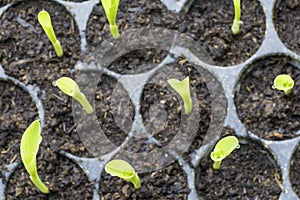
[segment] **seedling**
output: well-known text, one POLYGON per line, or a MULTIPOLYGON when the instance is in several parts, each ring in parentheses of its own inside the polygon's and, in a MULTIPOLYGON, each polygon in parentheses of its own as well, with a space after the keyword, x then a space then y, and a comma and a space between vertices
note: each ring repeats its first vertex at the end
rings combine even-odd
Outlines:
POLYGON ((240 29, 240 24, 242 24, 242 22, 240 20, 241 13, 240 4, 240 0, 233 0, 234 4, 235 15, 234 20, 232 25, 231 30, 234 35, 238 34, 240 29))
POLYGON ((114 39, 115 38, 119 38, 120 36, 118 28, 116 22, 117 12, 118 10, 119 0, 101 0, 106 16, 110 25, 110 31, 114 39))
POLYGON ((22 161, 26 169, 30 176, 30 179, 39 190, 44 193, 47 194, 49 193, 49 190, 45 185, 40 179, 37 172, 36 163, 36 155, 38 151, 42 138, 40 134, 41 131, 40 124, 39 120, 35 120, 25 131, 22 137, 21 142, 20 150, 21 156, 22 161))
POLYGON ((116 176, 130 182, 134 184, 135 189, 137 189, 141 188, 141 184, 140 179, 132 166, 127 162, 123 160, 113 160, 109 162, 108 162, 105 167, 105 171, 111 175, 112 176, 116 176))
POLYGON ((240 147, 238 140, 235 136, 227 136, 218 141, 215 147, 213 152, 210 155, 211 159, 214 161, 213 165, 213 169, 220 169, 220 167, 222 160, 226 158, 228 156, 236 149, 240 147))
POLYGON ((83 93, 81 93, 78 85, 73 79, 66 77, 62 77, 52 83, 54 84, 52 85, 56 86, 63 92, 67 95, 72 97, 78 101, 82 106, 88 114, 89 114, 93 113, 93 109, 86 97, 83 93))
POLYGON ((290 94, 291 90, 292 89, 294 85, 294 81, 291 77, 291 76, 285 74, 281 74, 275 77, 277 78, 274 79, 274 83, 272 87, 274 89, 280 90, 284 91, 285 95, 286 95, 290 94))
POLYGON ((171 79, 167 80, 170 85, 181 97, 183 99, 185 112, 186 114, 190 114, 192 110, 192 101, 190 93, 189 77, 186 77, 184 80, 180 81, 176 79, 171 79))
POLYGON ((63 55, 63 50, 62 48, 59 40, 57 40, 56 36, 53 29, 51 20, 50 16, 48 12, 44 10, 43 10, 39 12, 38 16, 38 20, 43 29, 54 47, 56 53, 58 57, 62 57, 63 55))

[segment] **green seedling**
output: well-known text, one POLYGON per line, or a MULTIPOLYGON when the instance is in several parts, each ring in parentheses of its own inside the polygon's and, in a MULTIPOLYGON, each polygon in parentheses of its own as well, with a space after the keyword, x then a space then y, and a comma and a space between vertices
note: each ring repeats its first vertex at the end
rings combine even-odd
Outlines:
POLYGON ((222 160, 226 158, 228 156, 236 149, 240 147, 238 139, 234 136, 227 136, 218 141, 215 147, 213 152, 210 155, 211 159, 214 161, 213 165, 213 169, 220 169, 220 167, 222 160))
POLYGON ((184 80, 180 81, 176 79, 171 79, 167 80, 170 85, 181 97, 183 101, 184 105, 185 112, 186 114, 190 114, 192 110, 193 104, 192 106, 192 101, 190 93, 189 77, 186 77, 184 80))
POLYGON ((141 184, 140 179, 132 166, 127 162, 123 160, 113 160, 109 162, 108 162, 105 167, 105 171, 111 175, 112 176, 116 176, 130 182, 134 184, 135 189, 137 189, 141 188, 141 184))
POLYGON ((62 57, 63 55, 63 50, 59 40, 57 40, 56 36, 53 29, 51 20, 50 16, 48 12, 44 10, 43 10, 39 12, 38 16, 38 20, 43 29, 54 47, 56 53, 58 57, 62 57))
POLYGON ((20 150, 21 156, 22 161, 26 169, 30 176, 30 179, 39 190, 44 193, 47 194, 49 193, 49 190, 45 185, 40 179, 37 172, 36 163, 36 157, 42 138, 40 134, 41 131, 40 124, 39 120, 35 120, 25 131, 22 137, 21 142, 20 150))
POLYGON ((294 81, 291 77, 291 76, 285 74, 281 74, 275 77, 277 78, 274 79, 274 83, 272 87, 274 89, 280 90, 284 91, 285 95, 286 95, 290 94, 291 90, 292 89, 294 85, 294 81))
POLYGON ((78 101, 82 106, 88 114, 89 114, 93 113, 93 109, 86 97, 83 93, 81 93, 78 85, 73 79, 66 77, 62 77, 57 80, 53 82, 53 85, 58 87, 61 91, 67 95, 72 97, 78 101))
POLYGON ((240 4, 240 0, 233 0, 234 4, 235 15, 234 20, 232 25, 231 30, 234 35, 237 35, 239 33, 240 29, 240 25, 242 22, 240 20, 241 13, 240 4))
POLYGON ((116 22, 117 12, 118 10, 119 0, 101 0, 106 16, 110 25, 110 31, 114 39, 115 38, 119 38, 120 36, 118 28, 116 22))

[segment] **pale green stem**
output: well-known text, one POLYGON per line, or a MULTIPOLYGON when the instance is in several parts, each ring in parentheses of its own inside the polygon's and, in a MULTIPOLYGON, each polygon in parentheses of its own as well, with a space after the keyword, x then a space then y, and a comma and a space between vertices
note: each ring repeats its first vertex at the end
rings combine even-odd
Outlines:
POLYGON ((240 20, 241 13, 240 4, 240 0, 233 0, 234 4, 235 16, 231 29, 233 34, 235 35, 239 33, 241 21, 240 20))
POLYGON ((220 169, 220 166, 222 161, 214 161, 213 165, 213 169, 217 169, 215 170, 220 169))
POLYGON ((41 180, 38 175, 34 176, 30 176, 31 181, 32 181, 37 188, 43 193, 47 194, 51 192, 49 190, 48 188, 41 180))
POLYGON ((117 25, 110 25, 110 31, 114 39, 115 38, 116 39, 120 37, 120 35, 117 25))
POLYGON ((286 89, 288 90, 284 90, 285 95, 289 95, 291 93, 291 89, 286 89))
POLYGON ((73 96, 73 98, 75 98, 82 106, 88 114, 89 114, 93 113, 93 109, 92 107, 83 93, 79 92, 75 92, 73 96))
POLYGON ((137 189, 141 188, 141 184, 140 179, 136 173, 135 172, 133 176, 130 180, 134 185, 135 189, 137 189))
POLYGON ((187 115, 191 113, 193 105, 192 107, 192 100, 190 96, 186 97, 184 100, 184 104, 185 112, 187 115))
POLYGON ((54 47, 56 53, 58 57, 62 57, 63 55, 63 50, 61 44, 59 40, 55 40, 57 41, 54 43, 52 43, 54 47))

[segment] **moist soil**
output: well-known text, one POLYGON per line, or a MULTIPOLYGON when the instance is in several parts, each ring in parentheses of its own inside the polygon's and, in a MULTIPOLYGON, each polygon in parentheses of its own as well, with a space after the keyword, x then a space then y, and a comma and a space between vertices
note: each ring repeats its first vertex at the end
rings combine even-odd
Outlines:
POLYGON ((272 140, 283 140, 292 138, 298 136, 298 132, 300 128, 300 100, 300 94, 299 90, 300 84, 300 76, 299 63, 296 61, 288 57, 267 57, 252 64, 244 73, 235 94, 235 101, 239 117, 249 131, 261 138, 272 140), (285 92, 272 89, 273 81, 278 74, 288 74, 294 79, 294 87, 289 95, 284 95, 285 92))
MULTIPOLYGON (((247 144, 240 144, 240 148, 235 150, 227 157, 222 162, 219 170, 215 170, 212 168, 213 162, 208 155, 201 159, 199 166, 196 169, 196 186, 199 196, 206 200, 213 199, 278 199, 283 188, 281 181, 280 169, 270 153, 259 143, 252 141, 247 141, 247 144)), ((232 135, 232 131, 227 130, 223 136, 232 135)))
POLYGON ((159 199, 159 200, 172 199, 176 200, 183 199, 187 199, 188 194, 189 190, 187 182, 187 176, 178 163, 175 162, 162 169, 152 172, 147 173, 139 174, 142 186, 139 190, 135 190, 132 184, 123 180, 119 178, 110 176, 110 175, 104 172, 101 178, 100 188, 102 188, 100 192, 102 199, 118 199, 123 200, 130 199, 134 200, 143 199, 152 199, 150 200, 159 199), (108 186, 115 186, 113 187, 106 187, 108 186))
MULTIPOLYGON (((233 1, 229 0, 204 1, 196 0, 192 5, 188 13, 180 16, 167 10, 166 7, 157 0, 149 1, 142 0, 138 1, 128 0, 120 1, 117 22, 121 34, 123 31, 136 28, 151 27, 161 27, 171 29, 188 35, 196 41, 196 44, 202 46, 208 53, 214 61, 216 65, 223 66, 229 66, 241 63, 245 61, 257 51, 263 41, 265 32, 265 18, 262 7, 258 1, 254 0, 246 0, 241 3, 242 7, 242 12, 241 21, 243 22, 239 34, 234 36, 231 32, 231 27, 234 17, 234 12, 233 1)), ((104 40, 110 37, 109 26, 102 7, 99 3, 94 9, 89 20, 86 33, 89 46, 91 51, 104 40)))
POLYGON ((290 50, 294 51, 299 54, 300 54, 300 2, 299 0, 281 0, 276 2, 274 10, 274 22, 276 30, 281 40, 290 50))
POLYGON ((300 150, 299 145, 298 147, 294 153, 292 159, 291 158, 290 169, 290 176, 291 182, 293 189, 299 197, 300 195, 300 179, 299 175, 300 165, 300 150))

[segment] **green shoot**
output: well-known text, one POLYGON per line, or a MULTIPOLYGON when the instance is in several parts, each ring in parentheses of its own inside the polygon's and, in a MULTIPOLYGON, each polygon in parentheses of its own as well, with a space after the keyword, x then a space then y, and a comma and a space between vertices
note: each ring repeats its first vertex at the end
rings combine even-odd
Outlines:
POLYGON ((240 0, 233 0, 234 4, 235 15, 234 20, 232 25, 231 30, 234 35, 238 34, 240 29, 240 25, 242 22, 240 20, 241 13, 240 4, 240 0))
POLYGON ((67 95, 72 97, 78 101, 82 106, 88 114, 89 114, 93 113, 93 109, 86 97, 83 93, 81 93, 78 85, 73 79, 66 77, 62 77, 57 80, 53 82, 53 85, 58 87, 61 91, 67 95))
POLYGON ((189 77, 186 77, 184 80, 180 81, 176 79, 171 79, 167 80, 170 85, 181 97, 184 103, 184 107, 185 111, 186 114, 190 114, 192 110, 193 104, 192 106, 192 101, 190 93, 189 77))
POLYGON ((227 136, 218 141, 215 147, 213 152, 210 155, 211 159, 214 161, 213 165, 213 169, 220 169, 220 166, 223 159, 224 159, 232 153, 232 151, 240 147, 238 139, 234 136, 227 136))
POLYGON ((101 0, 106 16, 110 25, 110 31, 114 39, 115 38, 119 38, 120 36, 118 28, 116 22, 117 12, 118 10, 119 0, 101 0))
POLYGON ((112 176, 116 176, 130 182, 134 184, 135 189, 137 189, 141 188, 141 184, 140 179, 132 166, 127 162, 123 160, 113 160, 109 162, 108 162, 105 167, 105 171, 111 175, 112 176))
POLYGON ((44 10, 43 10, 39 12, 38 16, 38 20, 43 29, 54 47, 56 53, 58 57, 62 57, 63 55, 63 50, 59 40, 57 40, 53 29, 51 20, 50 16, 48 12, 44 10))
POLYGON ((277 78, 274 79, 274 83, 272 87, 274 89, 280 90, 284 91, 285 95, 286 95, 290 94, 291 90, 292 89, 294 85, 294 81, 291 77, 291 76, 285 74, 281 74, 275 77, 277 78))
POLYGON ((20 150, 21 156, 22 161, 26 169, 30 176, 30 179, 39 190, 47 195, 50 191, 49 190, 40 179, 37 172, 36 163, 36 155, 38 151, 42 138, 40 134, 41 131, 40 124, 39 120, 35 120, 25 131, 22 137, 21 142, 20 150))

